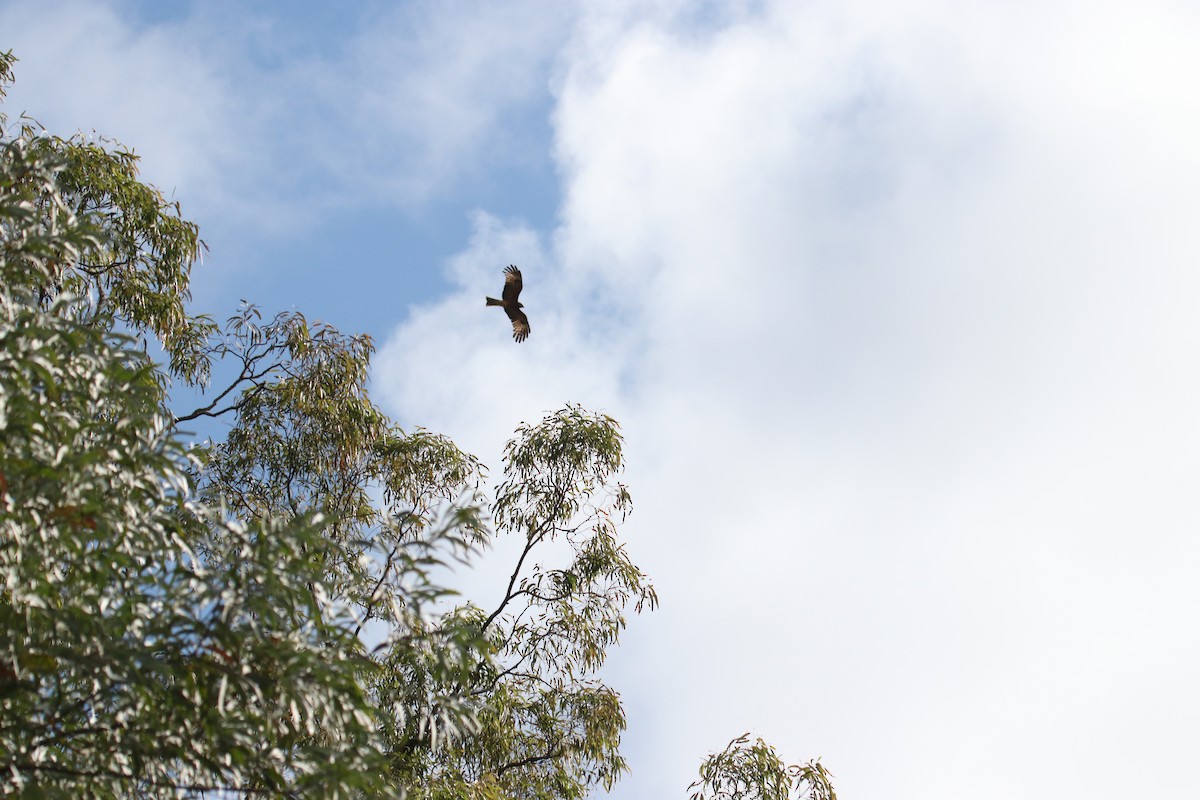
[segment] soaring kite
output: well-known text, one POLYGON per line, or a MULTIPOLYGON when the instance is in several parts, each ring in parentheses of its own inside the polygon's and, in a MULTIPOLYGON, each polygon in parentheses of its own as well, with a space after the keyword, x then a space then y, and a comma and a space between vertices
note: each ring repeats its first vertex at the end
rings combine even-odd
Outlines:
POLYGON ((522 342, 527 338, 530 332, 530 325, 525 313, 520 310, 524 305, 517 300, 523 287, 521 271, 516 267, 512 265, 505 268, 505 281, 501 301, 491 297, 486 297, 486 306, 501 306, 512 322, 513 330, 513 337, 516 342, 522 342))

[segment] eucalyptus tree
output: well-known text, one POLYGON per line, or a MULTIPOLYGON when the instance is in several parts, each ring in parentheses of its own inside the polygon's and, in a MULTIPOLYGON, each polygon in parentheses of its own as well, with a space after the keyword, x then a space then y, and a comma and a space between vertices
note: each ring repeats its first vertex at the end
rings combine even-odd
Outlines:
POLYGON ((106 246, 103 221, 74 212, 58 189, 64 167, 14 140, 0 149, 0 625, 0 780, 7 795, 127 797, 234 787, 250 794, 334 786, 331 796, 348 796, 383 760, 371 731, 369 698, 357 683, 357 642, 332 603, 317 604, 310 591, 325 578, 309 552, 326 545, 319 517, 244 520, 197 501, 189 489, 191 464, 164 413, 161 376, 130 338, 117 332, 106 304, 76 293, 62 266, 90 259, 106 246), (334 737, 315 737, 316 721, 334 737))

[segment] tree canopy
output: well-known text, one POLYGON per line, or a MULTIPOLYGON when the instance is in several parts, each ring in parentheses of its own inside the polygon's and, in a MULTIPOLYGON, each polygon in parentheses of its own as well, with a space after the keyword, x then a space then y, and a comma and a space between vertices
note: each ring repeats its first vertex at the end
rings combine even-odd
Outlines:
MULTIPOLYGON (((619 749, 625 718, 619 695, 597 675, 632 613, 656 606, 658 595, 617 534, 632 504, 622 473, 622 437, 615 419, 571 405, 518 428, 504 450, 501 478, 492 487, 485 467, 445 437, 422 429, 403 431, 373 404, 366 387, 373 343, 289 311, 265 319, 257 307, 244 304, 223 325, 188 310, 190 270, 205 246, 177 205, 137 178, 137 156, 114 142, 56 137, 25 121, 0 138, 0 786, 5 794, 57 797, 267 796, 272 797, 577 798, 614 783, 628 769, 619 749), (497 536, 516 537, 519 553, 501 597, 465 601, 444 584, 447 565, 471 561, 497 536), (181 426, 210 417, 229 423, 222 439, 189 437, 181 426)), ((784 797, 823 769, 790 767, 741 740, 705 763, 696 797, 784 797), (731 793, 743 778, 759 794, 731 793)), ((0 96, 12 77, 13 55, 0 53, 0 96)))

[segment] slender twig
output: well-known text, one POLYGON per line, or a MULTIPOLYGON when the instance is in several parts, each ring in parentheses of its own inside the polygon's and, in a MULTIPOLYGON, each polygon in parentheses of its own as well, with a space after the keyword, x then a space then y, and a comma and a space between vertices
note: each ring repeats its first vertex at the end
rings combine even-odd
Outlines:
POLYGON ((369 619, 379 598, 380 591, 393 565, 395 556, 401 545, 401 537, 398 537, 391 551, 388 556, 384 567, 369 597, 365 608, 363 617, 354 630, 354 636, 357 637, 362 628, 369 619))
MULTIPOLYGON (((485 631, 490 625, 503 611, 515 596, 514 587, 525 561, 534 545, 543 540, 545 536, 553 526, 553 518, 545 520, 543 524, 529 534, 526 544, 511 576, 503 599, 498 607, 489 616, 481 626, 481 633, 485 631)), ((566 493, 566 486, 561 486, 554 506, 558 506, 565 501, 566 493)))
POLYGON ((212 411, 225 397, 245 382, 253 383, 258 391, 262 391, 263 386, 258 381, 275 370, 281 368, 282 364, 277 362, 256 372, 255 368, 260 361, 272 352, 283 349, 282 345, 275 344, 269 347, 261 353, 244 358, 241 372, 236 379, 207 405, 194 410, 190 413, 175 418, 176 424, 192 420, 202 416, 216 417, 233 410, 239 409, 247 402, 246 398, 219 411, 212 411))
POLYGON ((510 770, 542 762, 556 759, 562 756, 562 750, 560 749, 554 749, 542 755, 532 756, 504 765, 497 769, 495 774, 498 777, 510 770))

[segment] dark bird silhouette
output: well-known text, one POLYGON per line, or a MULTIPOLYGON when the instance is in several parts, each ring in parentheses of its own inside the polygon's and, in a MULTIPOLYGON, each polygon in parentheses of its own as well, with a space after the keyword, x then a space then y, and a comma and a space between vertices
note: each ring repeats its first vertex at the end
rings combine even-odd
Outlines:
POLYGON ((517 300, 523 287, 521 271, 516 267, 512 265, 505 268, 505 281, 501 301, 491 297, 486 297, 486 306, 501 306, 512 322, 513 330, 513 337, 516 342, 522 342, 527 338, 530 332, 530 325, 526 315, 521 309, 524 305, 517 300))

